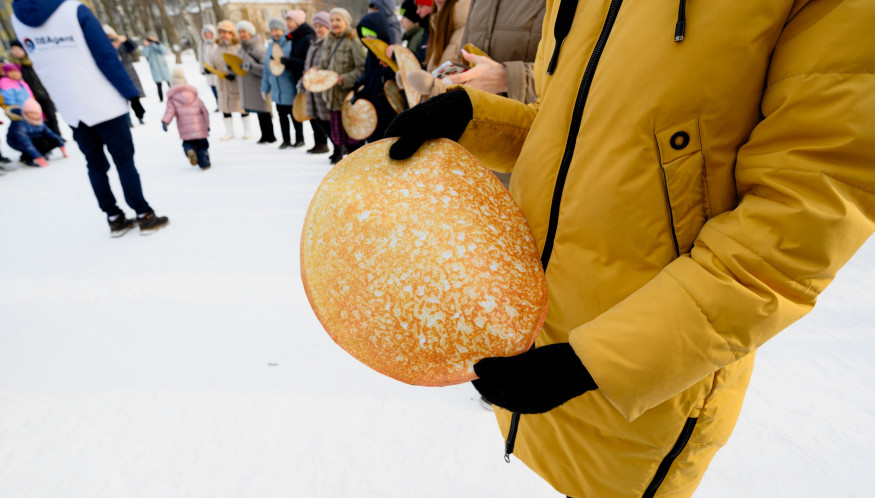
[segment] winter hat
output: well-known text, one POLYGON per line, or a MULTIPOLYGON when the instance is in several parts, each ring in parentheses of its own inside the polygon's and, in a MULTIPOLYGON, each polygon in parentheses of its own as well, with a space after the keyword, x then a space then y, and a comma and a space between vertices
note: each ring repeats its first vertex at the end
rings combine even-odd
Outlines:
POLYGON ((286 13, 285 18, 294 20, 299 26, 306 23, 306 14, 303 10, 299 10, 291 10, 286 13))
POLYGON ((36 126, 43 124, 43 120, 42 116, 43 114, 42 109, 40 105, 34 98, 29 98, 25 100, 21 107, 21 113, 23 118, 30 124, 36 126), (38 120, 31 120, 26 114, 31 112, 38 113, 40 117, 38 120))
POLYGON ((237 31, 244 31, 248 32, 251 36, 255 36, 256 32, 255 26, 250 22, 246 20, 242 20, 237 22, 236 27, 237 31))
POLYGON ((220 30, 236 34, 235 27, 233 23, 229 20, 224 20, 220 22, 219 22, 217 26, 217 30, 220 30))
POLYGON ((23 48, 23 47, 22 43, 18 40, 17 39, 10 42, 10 44, 11 47, 16 47, 23 48))
POLYGON ((217 32, 215 27, 211 24, 208 24, 204 25, 201 31, 202 37, 205 33, 209 32, 212 33, 214 38, 217 36, 217 32))
POLYGON ((150 38, 156 40, 158 40, 158 36, 156 32, 154 31, 150 31, 146 34, 146 38, 150 38))
POLYGON ((118 37, 117 32, 110 26, 106 24, 102 26, 105 33, 110 39, 113 39, 118 37))
POLYGON ((327 28, 330 28, 330 16, 328 12, 324 11, 320 11, 315 14, 312 22, 314 26, 320 24, 327 28))
POLYGON ((353 28, 353 22, 352 17, 348 10, 338 7, 330 10, 328 15, 338 15, 345 20, 349 28, 353 28))
POLYGON ((433 4, 433 0, 415 0, 416 5, 419 6, 419 5, 426 6, 432 6, 433 4))
POLYGON ((416 2, 413 0, 404 0, 400 8, 400 12, 401 16, 406 18, 414 23, 418 23, 421 21, 421 17, 416 13, 416 2))
POLYGON ((284 22, 281 19, 277 18, 271 18, 268 23, 269 30, 278 29, 285 31, 286 27, 284 22))
POLYGON ((187 83, 182 66, 177 66, 173 68, 171 79, 171 84, 174 85, 186 84, 187 83))
POLYGON ((16 71, 20 72, 21 70, 20 66, 14 63, 8 62, 4 62, 0 68, 3 72, 5 74, 9 72, 10 71, 16 71))

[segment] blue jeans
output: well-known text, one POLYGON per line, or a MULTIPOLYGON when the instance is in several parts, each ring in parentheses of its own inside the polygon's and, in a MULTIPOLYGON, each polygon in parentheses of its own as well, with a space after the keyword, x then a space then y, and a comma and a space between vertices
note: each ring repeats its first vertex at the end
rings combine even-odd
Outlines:
POLYGON ((139 174, 134 163, 134 148, 128 114, 91 126, 81 123, 73 129, 73 137, 86 159, 89 179, 101 210, 110 216, 122 213, 110 188, 109 180, 107 175, 110 165, 104 152, 104 145, 111 155, 121 182, 126 203, 138 214, 145 213, 151 209, 143 195, 139 174))
POLYGON ((199 167, 206 168, 211 166, 208 150, 209 146, 209 141, 205 138, 201 139, 185 140, 182 143, 183 150, 187 153, 190 150, 194 150, 197 156, 199 167))

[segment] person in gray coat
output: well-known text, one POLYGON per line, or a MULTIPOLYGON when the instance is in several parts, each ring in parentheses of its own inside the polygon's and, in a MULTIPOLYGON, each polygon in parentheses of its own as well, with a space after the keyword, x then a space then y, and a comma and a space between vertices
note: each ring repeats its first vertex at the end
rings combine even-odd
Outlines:
POLYGON ((211 24, 207 24, 203 26, 201 33, 202 39, 198 51, 198 59, 201 64, 201 70, 217 102, 218 102, 218 94, 217 89, 218 81, 218 77, 206 69, 205 63, 211 63, 212 55, 217 48, 217 29, 211 24))
POLYGON ((261 91, 261 85, 266 55, 265 45, 261 36, 257 34, 254 25, 248 21, 242 20, 237 22, 236 27, 241 45, 237 55, 243 60, 241 66, 248 74, 237 79, 239 87, 241 105, 245 111, 257 113, 261 134, 258 143, 272 143, 276 142, 270 111, 268 104, 261 91))
POLYGON ((106 33, 117 52, 126 72, 138 91, 138 96, 129 99, 130 106, 134 113, 140 124, 145 124, 143 120, 145 114, 145 110, 140 101, 145 95, 141 82, 133 66, 132 59, 132 53, 137 50, 137 44, 123 35, 118 35, 114 29, 107 25, 103 25, 104 32, 106 33))
MULTIPOLYGON (((320 154, 329 152, 327 144, 330 133, 330 114, 327 104, 320 93, 309 92, 304 88, 302 79, 297 82, 297 89, 299 93, 306 92, 306 114, 311 117, 310 123, 313 130, 315 144, 313 148, 306 150, 310 154, 320 154)), ((321 10, 314 15, 312 23, 317 38, 312 41, 305 58, 304 70, 305 72, 312 67, 318 67, 322 56, 322 47, 330 28, 330 20, 329 13, 321 10)))

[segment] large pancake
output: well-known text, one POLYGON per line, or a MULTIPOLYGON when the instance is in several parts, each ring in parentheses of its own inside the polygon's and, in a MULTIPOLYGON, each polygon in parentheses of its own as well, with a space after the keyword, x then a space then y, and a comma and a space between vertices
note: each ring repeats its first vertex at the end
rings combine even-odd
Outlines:
POLYGON ((342 124, 344 129, 349 136, 355 140, 364 140, 371 136, 376 129, 378 122, 378 118, 375 107, 368 100, 360 98, 353 104, 350 103, 355 92, 350 92, 345 99, 342 108, 342 124))
POLYGON ((345 158, 327 174, 311 201, 304 223, 301 242, 301 274, 309 302, 324 328, 338 345, 366 365, 390 377, 411 384, 429 386, 457 384, 475 379, 472 365, 484 357, 511 356, 525 352, 533 344, 546 316, 547 295, 546 282, 532 234, 518 207, 498 179, 469 152, 453 141, 443 139, 427 142, 407 161, 392 161, 387 152, 396 139, 386 139, 365 146, 345 158))
POLYGON ((313 67, 306 71, 302 77, 304 87, 309 91, 316 93, 325 91, 334 86, 337 82, 339 75, 333 71, 317 69, 316 67, 313 67))

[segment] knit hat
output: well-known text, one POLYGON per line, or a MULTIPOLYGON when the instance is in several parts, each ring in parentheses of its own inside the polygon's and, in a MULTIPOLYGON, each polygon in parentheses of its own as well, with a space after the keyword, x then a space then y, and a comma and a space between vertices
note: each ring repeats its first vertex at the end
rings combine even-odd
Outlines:
POLYGON ((286 27, 284 21, 278 18, 271 18, 268 23, 269 30, 278 29, 285 31, 286 27))
POLYGON ((235 27, 233 23, 229 20, 222 20, 217 25, 217 30, 225 31, 231 33, 236 33, 235 27))
POLYGON ((306 23, 306 14, 303 10, 299 10, 295 9, 296 10, 291 10, 286 13, 285 18, 294 20, 299 26, 306 23))
POLYGON ((110 39, 117 38, 118 36, 116 31, 110 26, 106 24, 105 23, 102 27, 105 33, 110 39))
POLYGON ((349 27, 353 27, 353 22, 352 17, 348 10, 343 8, 337 7, 329 10, 329 15, 339 15, 346 22, 349 27))
POLYGON ((11 47, 16 47, 23 48, 23 46, 21 42, 20 41, 16 39, 11 41, 10 44, 11 47))
POLYGON ((158 38, 158 36, 156 32, 154 31, 150 31, 146 34, 146 38, 151 38, 157 40, 158 38))
POLYGON ((330 16, 328 12, 324 11, 320 11, 315 14, 312 22, 314 26, 320 24, 327 28, 330 28, 330 16))
POLYGON ((205 24, 202 29, 201 32, 202 37, 204 34, 208 32, 212 33, 214 39, 217 35, 217 31, 215 27, 211 24, 205 24))
POLYGON ((32 125, 37 126, 43 124, 43 114, 42 109, 39 103, 33 98, 29 98, 25 100, 21 107, 21 115, 26 121, 32 125), (29 113, 39 113, 39 119, 31 119, 26 115, 29 113))
POLYGON ((241 20, 237 22, 236 27, 237 31, 244 31, 248 32, 251 36, 255 36, 256 32, 255 26, 250 22, 246 20, 241 20))
POLYGON ((20 72, 21 70, 20 66, 14 63, 10 62, 4 62, 0 68, 3 72, 5 74, 9 72, 10 71, 16 71, 20 72))
POLYGON ((171 79, 171 84, 174 85, 186 84, 187 82, 185 77, 183 68, 180 66, 175 66, 173 69, 171 79))
POLYGON ((406 18, 414 23, 418 23, 421 21, 421 17, 417 14, 416 9, 416 4, 415 0, 403 0, 405 1, 401 4, 400 11, 401 16, 406 18))
POLYGON ((432 6, 433 4, 433 0, 415 0, 416 5, 419 6, 419 5, 426 6, 432 6))

